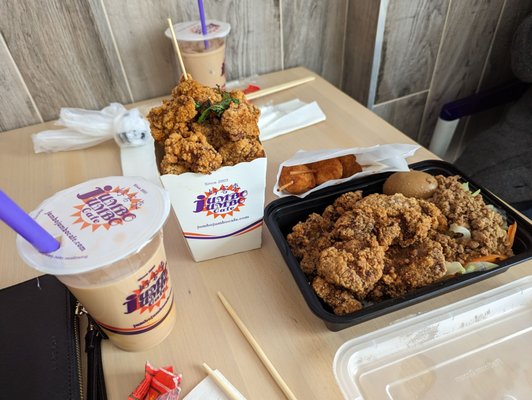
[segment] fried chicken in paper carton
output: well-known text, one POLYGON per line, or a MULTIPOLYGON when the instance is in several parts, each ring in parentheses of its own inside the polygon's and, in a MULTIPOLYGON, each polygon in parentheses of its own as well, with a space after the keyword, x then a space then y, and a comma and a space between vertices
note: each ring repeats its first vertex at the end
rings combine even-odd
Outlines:
POLYGON ((266 156, 259 138, 258 120, 261 111, 255 106, 247 102, 244 93, 238 90, 227 92, 219 88, 208 88, 189 78, 180 82, 173 90, 171 99, 163 101, 162 105, 151 110, 147 116, 150 123, 152 134, 157 144, 164 148, 164 155, 160 165, 161 172, 165 174, 179 174, 187 172, 195 172, 207 174, 223 166, 231 166, 266 156))
POLYGON ((259 137, 258 121, 260 113, 259 109, 247 101, 243 92, 203 86, 189 77, 181 81, 172 91, 172 97, 150 111, 147 116, 159 153, 159 168, 163 184, 170 193, 172 204, 194 259, 198 261, 248 250, 260 247, 266 173, 266 155, 259 137))

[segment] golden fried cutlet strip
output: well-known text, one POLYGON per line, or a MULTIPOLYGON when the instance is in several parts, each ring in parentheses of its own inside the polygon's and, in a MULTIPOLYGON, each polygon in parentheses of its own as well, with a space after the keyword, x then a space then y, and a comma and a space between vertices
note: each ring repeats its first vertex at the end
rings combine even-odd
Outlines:
POLYGON ((320 252, 331 245, 328 232, 331 228, 330 222, 318 214, 314 213, 308 217, 306 221, 298 223, 287 237, 288 243, 294 255, 301 260, 300 265, 303 271, 307 274, 314 274, 319 258, 320 252))
POLYGON ((330 283, 352 291, 355 296, 359 299, 364 299, 366 295, 373 287, 382 276, 384 265, 384 258, 385 248, 379 245, 375 237, 371 237, 365 242, 354 240, 332 246, 326 249, 321 252, 319 262, 316 269, 316 273, 330 283))
POLYGON ((388 249, 386 253, 384 263, 385 265, 382 277, 370 294, 370 297, 375 300, 380 300, 384 297, 390 297, 394 298, 404 295, 413 289, 425 286, 435 282, 445 275, 445 259, 442 247, 439 243, 429 239, 425 239, 413 245, 406 248, 398 246, 393 246, 388 249))
POLYGON ((360 191, 348 192, 343 194, 336 199, 332 205, 327 206, 323 213, 324 218, 328 219, 334 222, 342 215, 346 212, 354 209, 356 204, 363 196, 363 192, 359 190, 360 191))
POLYGON ((352 293, 344 289, 335 286, 329 283, 319 276, 312 281, 312 287, 317 295, 327 304, 332 307, 334 313, 338 315, 345 315, 362 309, 362 304, 356 299, 352 293))

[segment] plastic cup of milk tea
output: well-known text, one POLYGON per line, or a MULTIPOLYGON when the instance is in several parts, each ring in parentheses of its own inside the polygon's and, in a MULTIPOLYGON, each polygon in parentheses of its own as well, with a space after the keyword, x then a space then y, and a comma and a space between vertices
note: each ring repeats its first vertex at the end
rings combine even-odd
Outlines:
POLYGON ((60 248, 52 253, 42 254, 20 236, 17 237, 17 248, 20 255, 27 264, 39 271, 54 275, 65 284, 117 347, 129 351, 142 351, 159 344, 169 335, 175 323, 175 309, 172 286, 163 241, 162 227, 168 216, 170 208, 169 196, 165 190, 141 178, 120 176, 94 179, 59 192, 41 203, 30 215, 46 230, 61 242, 60 248))
MULTIPOLYGON (((187 73, 191 75, 193 79, 206 86, 213 87, 218 86, 222 87, 226 84, 225 67, 225 40, 230 31, 230 24, 214 20, 206 20, 207 35, 203 35, 200 21, 194 21, 179 23, 174 25, 175 34, 187 73)), ((172 35, 169 28, 164 32, 168 38, 172 39, 172 35)))

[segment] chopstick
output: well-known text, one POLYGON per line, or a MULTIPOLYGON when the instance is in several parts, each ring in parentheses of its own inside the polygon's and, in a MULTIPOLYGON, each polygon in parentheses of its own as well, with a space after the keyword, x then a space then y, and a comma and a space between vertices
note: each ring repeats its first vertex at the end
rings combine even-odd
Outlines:
POLYGON ((295 396, 291 391, 271 362, 242 321, 238 316, 236 312, 225 298, 221 292, 218 292, 217 294, 222 303, 246 339, 277 384, 283 392, 287 399, 292 400, 297 400, 295 396))
POLYGON ((178 43, 176 37, 173 25, 171 18, 168 18, 167 20, 172 37, 172 42, 173 40, 174 47, 184 78, 184 80, 188 80, 188 77, 182 57, 178 43))
POLYGON ((226 381, 222 380, 219 375, 215 373, 215 371, 210 368, 206 363, 203 363, 202 365, 206 371, 213 379, 216 383, 224 392, 231 400, 240 400, 243 398, 235 393, 233 388, 228 385, 226 381))
POLYGON ((315 76, 310 76, 295 80, 271 87, 256 91, 246 95, 246 97, 249 101, 255 99, 287 89, 309 82, 315 80, 315 76))

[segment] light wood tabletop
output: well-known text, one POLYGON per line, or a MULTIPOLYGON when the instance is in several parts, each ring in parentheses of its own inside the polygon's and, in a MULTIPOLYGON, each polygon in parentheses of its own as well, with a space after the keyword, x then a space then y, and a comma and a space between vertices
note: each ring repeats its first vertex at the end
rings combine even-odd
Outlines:
MULTIPOLYGON (((146 360, 155 366, 173 365, 183 376, 183 397, 207 375, 202 367, 204 362, 223 373, 227 379, 249 399, 284 399, 283 394, 224 308, 217 296, 218 290, 226 297, 291 390, 298 399, 342 399, 332 368, 333 357, 339 346, 348 340, 387 326, 395 321, 451 303, 488 290, 532 273, 532 262, 526 262, 494 277, 338 332, 331 332, 308 308, 268 230, 264 226, 262 248, 255 250, 198 263, 194 262, 186 246, 176 219, 172 213, 164 229, 166 250, 175 293, 177 320, 174 330, 164 342, 149 351, 133 353, 123 351, 106 342, 103 347, 104 368, 109 400, 124 399, 143 378, 146 360)), ((278 103, 297 98, 306 102, 317 101, 327 117, 326 121, 265 142, 268 161, 266 204, 276 199, 272 191, 279 164, 299 149, 310 150, 366 146, 389 143, 414 143, 409 138, 321 78, 317 77, 312 82, 256 100, 254 104, 278 103)), ((86 150, 46 154, 34 154, 30 135, 51 127, 54 123, 44 123, 0 134, 0 187, 26 210, 31 211, 44 199, 63 189, 93 178, 121 174, 119 150, 113 140, 86 150)), ((41 274, 24 264, 15 250, 15 234, 4 225, 0 223, 0 289, 41 274)), ((256 81, 262 88, 313 75, 301 67, 258 77, 256 81)), ((408 163, 437 157, 421 147, 408 163)), ((152 100, 132 106, 148 107, 159 100, 152 100)))

